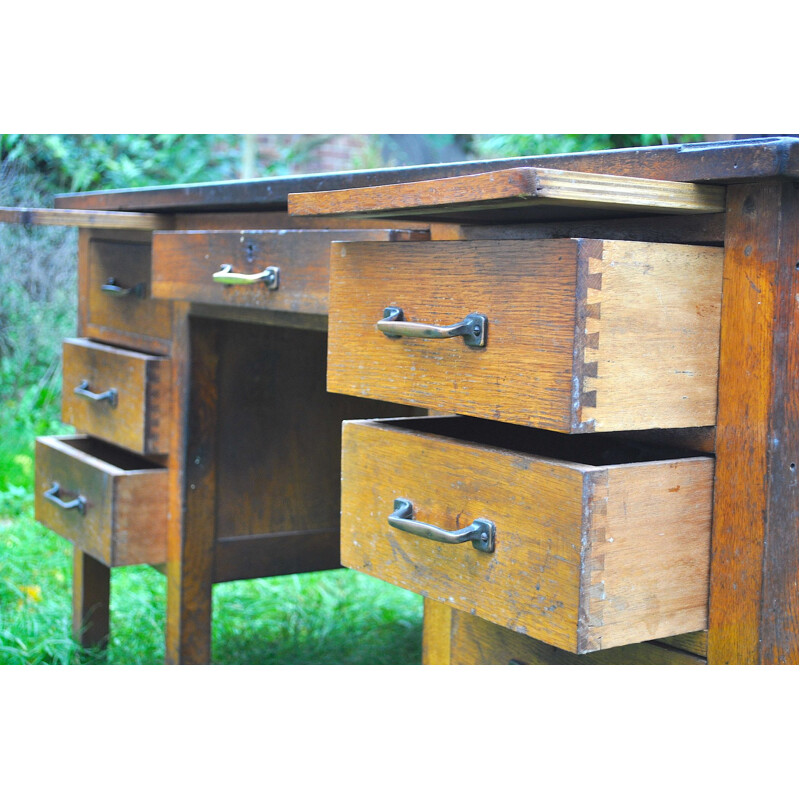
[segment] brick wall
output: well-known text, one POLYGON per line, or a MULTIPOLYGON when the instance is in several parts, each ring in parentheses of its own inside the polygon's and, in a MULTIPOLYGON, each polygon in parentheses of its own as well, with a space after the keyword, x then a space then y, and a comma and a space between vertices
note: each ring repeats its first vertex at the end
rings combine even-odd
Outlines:
POLYGON ((310 173, 348 170, 361 167, 380 166, 380 164, 362 163, 367 159, 374 148, 373 136, 368 134, 256 134, 257 167, 277 162, 286 164, 290 173, 310 173))

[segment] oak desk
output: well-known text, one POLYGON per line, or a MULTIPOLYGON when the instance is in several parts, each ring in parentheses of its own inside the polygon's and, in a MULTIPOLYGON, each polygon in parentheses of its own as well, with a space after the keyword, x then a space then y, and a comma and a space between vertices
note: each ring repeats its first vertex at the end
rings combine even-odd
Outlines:
MULTIPOLYGON (((470 439, 488 417, 491 451, 514 449, 520 427, 539 441, 548 427, 578 444, 606 434, 586 425, 602 391, 583 391, 574 410, 562 417, 531 400, 531 416, 435 395, 436 380, 425 400, 399 381, 383 392, 344 374, 371 364, 338 360, 340 338, 328 349, 327 336, 340 337, 348 321, 328 302, 328 252, 334 259, 331 291, 346 297, 348 274, 371 265, 370 254, 391 254, 398 276, 406 263, 426 266, 442 256, 447 270, 500 258, 500 270, 525 258, 533 242, 552 262, 568 254, 552 241, 577 241, 590 261, 604 253, 622 253, 621 241, 689 249, 719 263, 722 290, 719 307, 718 374, 711 411, 693 409, 685 421, 623 423, 644 411, 608 412, 609 429, 638 445, 689 446, 709 466, 707 597, 693 598, 708 631, 680 628, 681 637, 653 643, 629 631, 631 644, 581 655, 599 644, 589 630, 571 655, 546 626, 538 637, 517 633, 496 608, 481 610, 437 594, 434 567, 414 589, 426 594, 425 663, 797 663, 797 139, 772 139, 612 151, 202 185, 60 196, 56 207, 81 214, 80 261, 80 342, 72 343, 84 371, 122 349, 141 376, 157 376, 138 404, 151 403, 135 453, 163 472, 146 494, 149 521, 164 520, 163 552, 168 583, 167 662, 204 663, 210 660, 210 601, 213 582, 338 566, 340 424, 343 420, 411 416, 433 408, 435 416, 412 424, 410 437, 451 424, 437 415, 458 412, 470 439), (610 200, 587 175, 615 176, 610 200), (691 207, 679 207, 682 188, 658 182, 691 184, 691 207), (150 304, 145 316, 126 308, 140 301, 150 304), (240 282, 236 285, 208 281, 212 274, 240 282), (645 204, 638 198, 642 187, 653 193, 645 204), (335 394, 325 392, 326 368, 335 394), (575 196, 566 193, 570 182, 580 184, 575 196), (656 181, 650 188, 629 178, 656 181)), ((109 569, 114 558, 78 547, 74 560, 74 622, 86 643, 107 637, 109 569)), ((413 354, 421 334, 386 290, 386 323, 374 335, 413 354)), ((77 496, 53 488, 54 478, 42 472, 36 507, 75 518, 77 496)), ((77 374, 76 397, 102 416, 113 406, 104 388, 77 374)), ((577 295, 580 335, 571 348, 594 347, 587 298, 595 289, 590 268, 587 288, 577 295)), ((500 339, 502 313, 486 314, 485 358, 500 339)), ((93 463, 108 450, 81 439, 76 460, 93 463)), ((123 457, 111 483, 149 470, 123 457)), ((436 338, 465 335, 439 320, 425 320, 436 338)), ((574 380, 591 387, 598 368, 585 359, 574 380)), ((484 345, 459 339, 458 359, 484 345)), ((533 591, 522 576, 512 588, 516 597, 533 591)), ((517 295, 535 311, 536 298, 522 286, 517 295)), ((442 353, 428 350, 423 378, 442 353)), ((358 489, 368 499, 379 495, 377 484, 358 489)), ((397 525, 415 512, 399 508, 397 525)), ((350 488, 346 448, 344 492, 350 488)), ((498 558, 505 543, 498 528, 498 558)))

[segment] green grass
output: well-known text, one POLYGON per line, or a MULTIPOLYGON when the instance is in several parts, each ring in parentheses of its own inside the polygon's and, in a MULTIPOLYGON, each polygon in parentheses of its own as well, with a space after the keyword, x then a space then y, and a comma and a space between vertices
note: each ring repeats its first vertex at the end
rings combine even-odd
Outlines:
MULTIPOLYGON (((419 664, 421 657, 421 597, 356 572, 342 570, 218 584, 213 588, 212 659, 214 664, 419 664)), ((163 664, 166 609, 166 577, 146 565, 112 569, 110 639, 106 653, 82 650, 71 638, 71 545, 34 521, 29 497, 22 501, 23 510, 13 518, 0 521, 0 664, 163 664)))

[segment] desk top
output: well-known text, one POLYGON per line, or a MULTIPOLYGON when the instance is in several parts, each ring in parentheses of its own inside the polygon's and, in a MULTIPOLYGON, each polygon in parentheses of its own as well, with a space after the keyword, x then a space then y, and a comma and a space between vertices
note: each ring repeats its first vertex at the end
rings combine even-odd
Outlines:
POLYGON ((55 200, 56 208, 93 210, 190 212, 245 211, 286 211, 289 194, 339 190, 460 176, 519 167, 537 167, 666 180, 725 184, 767 179, 798 179, 798 138, 777 136, 757 139, 626 149, 379 169, 276 177, 248 180, 151 187, 58 195, 55 200))

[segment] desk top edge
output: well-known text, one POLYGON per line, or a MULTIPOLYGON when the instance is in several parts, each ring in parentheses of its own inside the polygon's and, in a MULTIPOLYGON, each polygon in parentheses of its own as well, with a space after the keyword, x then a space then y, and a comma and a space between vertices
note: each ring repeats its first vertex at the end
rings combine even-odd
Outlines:
POLYGON ((793 137, 767 137, 758 139, 695 143, 643 148, 634 148, 401 167, 274 177, 245 180, 122 189, 58 195, 55 199, 55 208, 95 210, 192 212, 196 211, 286 211, 289 194, 363 187, 458 176, 518 167, 545 167, 667 180, 718 183, 722 184, 771 178, 798 179, 798 139, 793 137))

